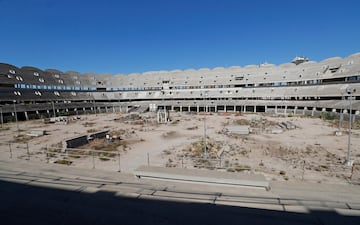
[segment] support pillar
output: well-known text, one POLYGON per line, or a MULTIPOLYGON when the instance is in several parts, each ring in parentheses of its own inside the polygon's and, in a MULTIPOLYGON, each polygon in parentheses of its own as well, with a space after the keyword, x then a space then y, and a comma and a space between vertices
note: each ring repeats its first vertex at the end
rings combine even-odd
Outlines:
POLYGON ((267 105, 265 105, 265 113, 267 113, 267 105))
POLYGON ((254 113, 258 112, 256 110, 256 105, 254 105, 254 113))
POLYGON ((199 113, 199 105, 197 105, 197 113, 199 113))
POLYGON ((286 118, 287 112, 287 105, 285 105, 284 115, 286 118))
POLYGON ((171 111, 174 111, 174 105, 171 105, 171 111))
POLYGON ((180 106, 180 112, 182 112, 182 106, 180 106))
POLYGON ((243 112, 246 113, 246 105, 244 105, 243 108, 243 112))
POLYGON ((313 107, 312 110, 311 116, 314 116, 314 113, 316 109, 317 108, 313 107))
POLYGON ((188 112, 192 111, 191 110, 191 107, 189 105, 188 107, 188 112))
POLYGON ((275 114, 277 114, 277 105, 275 105, 275 114))
POLYGON ((3 112, 1 107, 0 110, 0 117, 1 123, 1 127, 3 127, 4 120, 3 119, 3 112))
POLYGON ((236 112, 236 105, 232 106, 234 107, 233 112, 236 112))
POLYGON ((294 115, 296 115, 298 107, 296 106, 295 105, 294 111, 294 115))
POLYGON ((305 111, 307 110, 307 107, 304 107, 303 111, 303 115, 305 115, 305 111))
POLYGON ((360 113, 360 111, 356 110, 358 111, 355 111, 355 114, 353 116, 353 123, 356 122, 356 115, 357 117, 360 113))
POLYGON ((217 105, 215 105, 215 113, 217 113, 217 105))

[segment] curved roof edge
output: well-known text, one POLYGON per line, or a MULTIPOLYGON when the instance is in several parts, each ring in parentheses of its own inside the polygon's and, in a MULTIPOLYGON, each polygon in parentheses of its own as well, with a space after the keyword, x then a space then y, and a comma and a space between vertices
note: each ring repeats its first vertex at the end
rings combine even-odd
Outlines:
MULTIPOLYGON (((103 74, 98 74, 90 72, 82 73, 75 71, 69 71, 63 72, 59 70, 55 69, 48 69, 42 70, 36 67, 30 66, 17 67, 11 64, 5 63, 0 63, 0 66, 5 66, 10 67, 16 69, 33 70, 45 72, 56 73, 66 74, 74 76, 74 75, 79 76, 86 75, 84 76, 89 76, 89 74, 97 76, 111 75, 112 76, 128 76, 151 75, 160 75, 176 73, 193 73, 200 72, 221 71, 230 70, 245 69, 249 69, 265 67, 269 67, 288 68, 296 67, 296 65, 290 63, 284 63, 279 65, 271 64, 259 65, 253 64, 242 66, 244 67, 238 66, 232 66, 225 68, 226 67, 205 68, 201 68, 197 70, 192 68, 182 70, 178 69, 171 70, 169 71, 165 70, 155 71, 148 71, 141 73, 136 73, 122 74, 124 73, 110 74, 107 73, 103 74)), ((298 65, 302 67, 311 64, 317 63, 321 64, 326 63, 332 63, 338 61, 344 60, 345 59, 349 59, 360 58, 360 51, 343 58, 339 57, 331 57, 323 60, 319 62, 311 61, 305 62, 298 65)))

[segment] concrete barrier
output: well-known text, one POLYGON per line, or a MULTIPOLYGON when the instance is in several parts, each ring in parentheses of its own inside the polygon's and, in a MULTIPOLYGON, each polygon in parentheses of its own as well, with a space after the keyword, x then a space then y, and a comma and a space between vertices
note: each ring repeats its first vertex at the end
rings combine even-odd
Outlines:
POLYGON ((263 175, 257 174, 233 173, 217 171, 207 170, 194 169, 172 168, 168 168, 148 166, 141 166, 135 170, 135 175, 139 178, 144 178, 159 179, 175 181, 202 183, 210 184, 225 185, 258 188, 263 188, 266 190, 270 190, 270 185, 263 175))
POLYGON ((88 135, 80 135, 82 136, 77 136, 77 137, 65 140, 65 145, 66 143, 65 149, 68 148, 76 148, 80 146, 84 145, 88 143, 88 135))

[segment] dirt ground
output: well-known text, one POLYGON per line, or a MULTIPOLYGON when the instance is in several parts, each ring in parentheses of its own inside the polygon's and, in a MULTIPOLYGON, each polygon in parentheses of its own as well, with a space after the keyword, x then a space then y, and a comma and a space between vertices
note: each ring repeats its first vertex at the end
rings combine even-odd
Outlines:
MULTIPOLYGON (((118 170, 131 173, 139 166, 148 164, 158 166, 191 168, 195 167, 221 170, 229 172, 252 172, 264 174, 268 180, 308 180, 317 182, 344 183, 349 181, 360 182, 360 130, 352 130, 351 141, 351 158, 354 162, 354 168, 344 165, 346 158, 348 143, 348 135, 345 121, 343 124, 342 135, 336 137, 335 132, 339 129, 338 122, 325 121, 318 118, 313 118, 298 116, 291 117, 257 114, 245 114, 215 113, 201 114, 170 112, 171 121, 165 124, 156 124, 156 113, 134 114, 124 114, 116 113, 112 114, 82 115, 74 118, 67 124, 46 124, 41 120, 19 122, 19 133, 15 123, 4 124, 0 131, 0 157, 9 157, 9 142, 12 146, 12 157, 34 160, 46 161, 45 150, 51 148, 62 149, 64 139, 109 129, 111 136, 122 138, 115 142, 108 143, 103 140, 92 142, 82 149, 113 150, 120 152, 120 160, 116 157, 105 160, 96 159, 92 161, 91 156, 71 159, 72 166, 86 167, 91 168, 96 162, 96 168, 108 170, 118 170), (238 135, 225 132, 224 128, 229 125, 247 125, 251 127, 251 133, 247 135, 238 135), (46 135, 38 137, 31 137, 25 134, 37 129, 46 130, 46 135), (297 127, 294 129, 280 128, 279 123, 291 121, 297 127), (204 152, 204 119, 206 131, 206 156, 204 152), (282 130, 282 133, 273 133, 274 130, 282 130)), ((50 163, 64 156, 58 155, 49 159, 50 163)))

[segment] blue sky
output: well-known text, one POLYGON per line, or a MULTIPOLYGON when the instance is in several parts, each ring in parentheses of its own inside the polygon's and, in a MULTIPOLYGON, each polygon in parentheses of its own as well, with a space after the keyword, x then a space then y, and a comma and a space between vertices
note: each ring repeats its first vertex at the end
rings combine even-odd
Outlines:
POLYGON ((129 0, 55 0, 0 0, 0 62, 9 63, 20 67, 28 65, 43 69, 52 68, 64 71, 72 70, 82 72, 109 73, 113 74, 177 69, 227 67, 237 65, 259 64, 265 62, 279 64, 291 61, 297 55, 304 55, 315 61, 320 61, 326 58, 336 56, 344 57, 360 51, 360 0, 304 0, 300 1, 280 0, 129 0))

